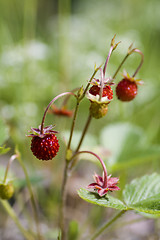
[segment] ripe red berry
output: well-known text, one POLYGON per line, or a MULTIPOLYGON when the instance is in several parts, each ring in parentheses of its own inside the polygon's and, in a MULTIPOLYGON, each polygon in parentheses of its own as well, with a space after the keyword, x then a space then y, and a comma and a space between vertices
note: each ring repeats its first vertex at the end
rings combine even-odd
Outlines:
MULTIPOLYGON (((110 86, 106 86, 103 88, 103 92, 102 97, 108 97, 109 100, 112 100, 113 96, 113 92, 110 86)), ((95 96, 100 94, 100 87, 96 85, 94 85, 90 88, 89 93, 95 96)))
POLYGON ((56 155, 59 150, 59 145, 57 137, 53 134, 47 134, 43 137, 35 136, 33 136, 31 143, 31 149, 33 153, 38 159, 43 160, 50 160, 56 156, 56 155))
POLYGON ((125 78, 121 80, 118 84, 116 88, 116 94, 119 100, 124 101, 130 101, 134 99, 137 94, 137 85, 135 81, 130 81, 132 80, 126 79, 125 78))

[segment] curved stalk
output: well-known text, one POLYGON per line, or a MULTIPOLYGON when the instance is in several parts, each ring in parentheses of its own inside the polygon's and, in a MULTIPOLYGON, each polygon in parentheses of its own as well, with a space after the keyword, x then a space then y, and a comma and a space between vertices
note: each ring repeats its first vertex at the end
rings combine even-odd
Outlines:
POLYGON ((61 196, 60 211, 60 221, 59 219, 60 223, 58 224, 60 224, 61 234, 61 240, 66 240, 66 236, 67 232, 65 221, 65 210, 66 194, 66 189, 68 177, 68 163, 66 160, 66 166, 65 164, 63 179, 61 192, 61 196))
POLYGON ((128 52, 120 64, 113 76, 112 79, 115 79, 122 66, 125 62, 130 54, 128 52))
POLYGON ((1 203, 8 214, 12 219, 17 226, 21 233, 25 238, 25 239, 30 240, 35 240, 35 238, 28 232, 27 232, 21 224, 13 209, 6 200, 0 200, 1 203))
POLYGON ((28 174, 24 164, 22 160, 21 159, 19 152, 17 155, 18 155, 17 158, 22 168, 25 175, 25 177, 27 184, 28 189, 30 194, 31 202, 33 210, 34 216, 35 221, 37 230, 37 239, 39 240, 43 240, 43 237, 42 239, 39 223, 38 212, 37 208, 36 203, 32 189, 31 182, 30 182, 28 174))
POLYGON ((76 154, 79 150, 81 146, 86 133, 91 122, 92 118, 92 117, 89 113, 89 115, 84 128, 82 133, 81 138, 78 145, 76 151, 75 149, 76 154))
POLYGON ((105 76, 107 66, 110 58, 113 50, 115 48, 113 47, 115 46, 111 45, 107 58, 103 69, 103 73, 105 76))
POLYGON ((52 100, 48 105, 44 113, 41 124, 41 134, 43 134, 44 122, 46 115, 47 112, 49 108, 52 104, 53 103, 58 99, 63 96, 66 95, 72 95, 76 97, 76 95, 72 92, 65 92, 63 93, 62 93, 58 95, 54 98, 52 100))
MULTIPOLYGON (((66 105, 67 105, 67 103, 71 95, 69 95, 65 97, 63 102, 62 103, 61 107, 62 105, 62 107, 66 105)), ((74 88, 74 89, 69 92, 72 92, 73 93, 79 90, 79 88, 74 88)))
POLYGON ((101 68, 99 67, 97 68, 96 68, 89 81, 85 89, 84 90, 83 94, 82 95, 79 100, 82 100, 84 97, 91 83, 91 82, 99 69, 101 68))
POLYGON ((135 72, 132 76, 132 78, 133 76, 134 78, 140 69, 142 65, 144 60, 144 56, 142 52, 138 49, 134 49, 134 52, 136 52, 140 54, 141 56, 141 61, 135 72))
MULTIPOLYGON (((92 119, 92 117, 89 113, 89 115, 84 128, 82 134, 78 145, 75 151, 75 154, 78 153, 79 150, 81 146, 87 131, 92 119)), ((75 157, 72 162, 71 160, 71 163, 69 167, 70 170, 76 165, 77 161, 77 160, 75 157)))
POLYGON ((141 61, 138 67, 135 72, 132 76, 132 77, 136 77, 135 76, 138 72, 140 69, 142 65, 144 60, 144 56, 142 52, 138 49, 136 48, 132 49, 132 43, 128 49, 128 52, 122 61, 114 74, 112 78, 115 79, 122 66, 130 55, 135 52, 139 53, 141 56, 141 61))
POLYGON ((73 119, 71 127, 70 135, 68 143, 67 150, 71 148, 70 147, 72 139, 74 129, 75 125, 75 123, 76 119, 79 106, 79 102, 80 104, 79 99, 77 99, 77 102, 76 107, 74 113, 73 119))
POLYGON ((90 240, 94 240, 99 236, 100 236, 101 233, 105 230, 113 223, 127 211, 125 210, 121 210, 123 211, 118 212, 118 214, 117 214, 103 226, 96 232, 95 233, 90 239, 90 240))
POLYGON ((75 153, 71 159, 73 159, 78 155, 83 153, 87 153, 92 155, 96 157, 100 162, 102 166, 104 174, 104 185, 103 186, 104 188, 107 187, 107 170, 105 165, 103 161, 98 155, 93 152, 89 151, 80 151, 76 153, 75 153))
POLYGON ((111 45, 107 58, 104 66, 103 71, 100 67, 101 75, 100 89, 99 96, 99 101, 101 101, 103 93, 104 83, 105 75, 107 66, 113 50, 115 48, 113 47, 115 46, 111 45))
POLYGON ((14 154, 16 155, 12 155, 8 162, 6 169, 4 178, 3 183, 4 185, 6 183, 8 172, 12 162, 16 159, 18 155, 14 154))

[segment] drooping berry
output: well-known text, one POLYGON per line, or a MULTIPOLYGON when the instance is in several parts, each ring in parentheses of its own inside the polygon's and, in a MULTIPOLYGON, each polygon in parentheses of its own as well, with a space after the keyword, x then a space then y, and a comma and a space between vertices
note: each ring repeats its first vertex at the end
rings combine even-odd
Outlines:
MULTIPOLYGON (((104 87, 103 90, 102 97, 106 97, 109 99, 107 100, 112 100, 113 96, 113 92, 110 86, 109 87, 108 85, 104 87)), ((95 96, 100 94, 100 87, 96 85, 94 85, 90 88, 89 93, 95 96)))
POLYGON ((57 137, 54 135, 59 132, 52 130, 53 126, 48 126, 44 128, 43 127, 43 131, 41 134, 41 126, 40 124, 39 128, 31 128, 31 134, 27 136, 30 137, 32 137, 31 145, 31 149, 33 153, 38 159, 43 160, 50 160, 56 156, 60 146, 59 145, 57 137))
POLYGON ((6 200, 10 199, 13 195, 14 191, 14 188, 12 184, 10 183, 6 184, 0 184, 0 198, 6 200))
POLYGON ((57 137, 53 134, 48 134, 44 137, 42 138, 38 136, 34 136, 32 139, 31 144, 31 149, 33 153, 38 159, 43 160, 50 160, 55 157, 57 153, 59 150, 59 145, 57 137))
POLYGON ((137 86, 136 81, 132 81, 128 79, 125 78, 121 80, 118 84, 116 88, 116 94, 119 100, 124 101, 130 101, 134 99, 137 94, 138 87, 137 86))

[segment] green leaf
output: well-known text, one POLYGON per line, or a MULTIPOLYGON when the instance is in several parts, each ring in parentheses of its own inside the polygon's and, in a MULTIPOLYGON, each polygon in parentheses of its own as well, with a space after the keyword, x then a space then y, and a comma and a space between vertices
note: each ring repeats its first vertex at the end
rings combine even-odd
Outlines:
POLYGON ((126 185, 124 191, 123 189, 123 194, 124 200, 129 209, 133 209, 137 211, 143 212, 151 214, 154 214, 158 216, 160 213, 160 175, 155 173, 151 175, 146 175, 138 179, 133 180, 130 184, 126 185))
POLYGON ((145 134, 144 133, 142 129, 138 127, 128 123, 119 123, 115 124, 111 124, 110 126, 106 127, 102 130, 101 137, 101 144, 111 153, 107 160, 107 165, 114 170, 121 169, 140 164, 141 163, 155 159, 160 156, 160 146, 156 145, 152 145, 148 143, 147 143, 145 134))
POLYGON ((5 148, 5 146, 1 146, 3 147, 0 147, 0 155, 6 154, 10 149, 11 148, 5 148))
POLYGON ((98 194, 87 191, 89 190, 83 189, 81 188, 78 192, 79 196, 84 200, 91 203, 96 204, 100 206, 106 207, 113 208, 121 210, 126 210, 126 207, 123 202, 116 198, 115 198, 108 194, 103 197, 100 197, 98 194))
POLYGON ((1 145, 8 139, 9 135, 9 129, 8 128, 2 120, 1 118, 0 121, 0 145, 1 145))

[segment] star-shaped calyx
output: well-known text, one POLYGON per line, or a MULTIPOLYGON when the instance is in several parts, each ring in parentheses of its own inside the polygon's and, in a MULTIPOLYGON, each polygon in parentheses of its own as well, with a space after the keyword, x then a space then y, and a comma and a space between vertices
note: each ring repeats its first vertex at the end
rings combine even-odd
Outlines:
POLYGON ((119 178, 115 177, 111 177, 111 175, 110 175, 106 177, 105 177, 103 173, 103 177, 100 176, 95 173, 94 178, 95 182, 88 185, 88 189, 92 191, 97 192, 100 197, 104 196, 105 195, 110 191, 110 192, 115 191, 121 190, 120 189, 117 185, 119 181, 119 178))
POLYGON ((59 145, 57 137, 54 135, 59 132, 53 130, 52 131, 53 127, 52 125, 42 128, 44 129, 42 131, 41 126, 40 124, 39 128, 31 128, 31 132, 28 136, 28 137, 32 137, 31 146, 31 150, 36 157, 41 160, 50 160, 56 156, 58 151, 59 151, 59 145))
POLYGON ((48 134, 57 134, 58 132, 59 131, 51 130, 56 126, 54 125, 55 126, 51 125, 47 126, 43 128, 43 131, 41 131, 41 126, 40 124, 39 128, 31 128, 31 130, 29 132, 30 134, 26 136, 30 137, 39 136, 37 137, 43 138, 48 134))
POLYGON ((96 192, 101 197, 105 195, 109 192, 116 191, 120 190, 120 189, 117 185, 119 181, 119 178, 115 177, 111 177, 111 175, 108 176, 106 166, 104 162, 98 155, 91 151, 81 151, 76 154, 76 155, 84 153, 88 153, 96 157, 99 161, 103 169, 103 177, 100 176, 96 174, 95 173, 94 178, 95 182, 89 184, 87 188, 93 192, 96 192))

